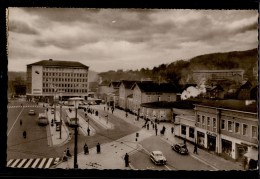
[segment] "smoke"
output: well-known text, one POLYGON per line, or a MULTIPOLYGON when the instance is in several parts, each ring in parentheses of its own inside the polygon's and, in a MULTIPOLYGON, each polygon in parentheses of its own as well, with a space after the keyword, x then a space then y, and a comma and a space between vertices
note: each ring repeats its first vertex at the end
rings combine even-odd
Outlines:
POLYGON ((201 94, 204 93, 206 93, 206 89, 205 85, 206 79, 204 78, 202 78, 199 83, 196 87, 191 86, 187 88, 187 89, 182 92, 181 97, 182 100, 185 100, 192 97, 196 97, 201 94))

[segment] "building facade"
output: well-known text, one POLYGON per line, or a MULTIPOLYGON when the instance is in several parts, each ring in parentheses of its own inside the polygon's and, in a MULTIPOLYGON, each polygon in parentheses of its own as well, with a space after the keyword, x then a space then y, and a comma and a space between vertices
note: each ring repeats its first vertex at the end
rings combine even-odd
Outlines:
POLYGON ((72 97, 81 97, 86 98, 88 94, 88 73, 89 67, 78 62, 68 61, 55 61, 50 59, 48 60, 44 60, 34 63, 27 65, 27 95, 26 93, 28 99, 36 98, 42 101, 49 102, 56 98, 61 97, 59 98, 66 99, 72 97))
POLYGON ((231 158, 235 160, 241 160, 246 152, 250 149, 257 151, 258 149, 258 120, 256 104, 255 102, 251 103, 246 103, 245 101, 231 100, 224 100, 220 102, 196 104, 195 111, 196 120, 195 124, 196 128, 196 136, 198 145, 211 151, 218 154, 231 158))

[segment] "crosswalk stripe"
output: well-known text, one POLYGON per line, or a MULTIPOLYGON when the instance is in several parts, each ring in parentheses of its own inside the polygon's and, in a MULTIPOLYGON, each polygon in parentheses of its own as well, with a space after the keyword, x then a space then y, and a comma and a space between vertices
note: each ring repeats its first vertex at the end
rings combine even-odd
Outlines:
POLYGON ((14 159, 12 159, 8 161, 7 166, 7 167, 11 164, 14 159))
POLYGON ((53 160, 53 158, 49 158, 47 163, 45 167, 43 168, 49 168, 51 164, 51 163, 53 160))
POLYGON ((20 160, 21 159, 17 159, 10 167, 14 167, 20 160))
POLYGON ((23 164, 24 164, 27 159, 23 159, 19 165, 16 167, 21 168, 23 164))
POLYGON ((43 159, 40 164, 37 168, 42 168, 44 163, 45 163, 46 159, 47 158, 43 158, 43 159))
POLYGON ((37 158, 34 162, 31 168, 35 168, 38 163, 40 159, 41 158, 37 158))
POLYGON ((30 164, 31 164, 34 159, 30 159, 27 163, 23 168, 28 168, 30 164))

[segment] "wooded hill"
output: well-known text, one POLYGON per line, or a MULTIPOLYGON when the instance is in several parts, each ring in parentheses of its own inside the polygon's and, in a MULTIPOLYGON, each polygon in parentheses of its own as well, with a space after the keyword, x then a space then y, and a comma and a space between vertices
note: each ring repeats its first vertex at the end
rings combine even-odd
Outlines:
POLYGON ((170 82, 180 84, 192 83, 191 75, 193 70, 213 70, 236 69, 245 69, 245 78, 249 79, 253 79, 253 67, 256 66, 258 58, 258 53, 257 49, 253 49, 245 51, 235 51, 223 53, 216 53, 208 54, 197 56, 189 60, 180 60, 173 62, 169 64, 162 64, 152 69, 144 68, 135 71, 131 70, 125 71, 121 70, 104 72, 98 74, 102 77, 102 80, 112 81, 127 80, 140 80, 143 78, 150 78, 155 81, 160 82, 170 82))

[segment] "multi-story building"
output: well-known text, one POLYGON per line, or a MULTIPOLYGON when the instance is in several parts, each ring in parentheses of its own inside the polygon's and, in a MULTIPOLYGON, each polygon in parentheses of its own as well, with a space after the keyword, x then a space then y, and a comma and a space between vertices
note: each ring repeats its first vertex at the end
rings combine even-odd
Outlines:
POLYGON ((80 97, 87 98, 88 92, 88 73, 89 67, 78 62, 70 61, 59 61, 50 59, 48 60, 44 60, 34 63, 27 65, 27 97, 33 99, 34 98, 48 102, 52 101, 54 98, 58 98, 59 95, 61 99, 66 99, 72 97, 80 97))
POLYGON ((109 88, 109 92, 107 93, 106 102, 109 106, 117 107, 119 102, 119 87, 121 83, 120 81, 112 81, 111 83, 110 81, 109 88))
POLYGON ((255 155, 254 158, 257 158, 258 154, 258 120, 257 107, 256 102, 251 101, 233 100, 222 100, 218 101, 211 101, 203 102, 199 104, 195 104, 196 127, 196 131, 195 136, 197 138, 197 142, 200 146, 223 156, 231 158, 235 160, 239 160, 243 158, 245 153, 249 151, 249 150, 255 155))
POLYGON ((119 107, 123 109, 127 109, 128 104, 127 103, 127 97, 132 94, 133 94, 133 90, 130 88, 137 82, 139 81, 134 81, 122 80, 120 85, 119 88, 119 107))
POLYGON ((232 69, 228 70, 197 70, 193 71, 193 80, 197 82, 197 83, 201 81, 203 78, 208 80, 217 81, 228 80, 241 82, 243 79, 244 74, 244 70, 238 69, 232 69))
POLYGON ((137 83, 136 83, 132 86, 133 94, 131 109, 130 110, 136 114, 141 114, 149 118, 151 118, 155 116, 159 117, 158 118, 163 120, 167 118, 167 112, 165 111, 169 106, 165 108, 165 107, 161 106, 161 104, 155 104, 155 106, 152 106, 148 104, 142 105, 140 105, 144 103, 161 102, 172 102, 176 101, 177 97, 177 93, 179 93, 179 90, 175 85, 167 83, 157 84, 159 83, 145 82, 139 82, 137 83), (161 108, 161 110, 158 109, 161 108))

